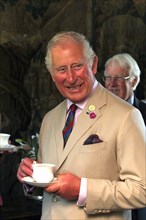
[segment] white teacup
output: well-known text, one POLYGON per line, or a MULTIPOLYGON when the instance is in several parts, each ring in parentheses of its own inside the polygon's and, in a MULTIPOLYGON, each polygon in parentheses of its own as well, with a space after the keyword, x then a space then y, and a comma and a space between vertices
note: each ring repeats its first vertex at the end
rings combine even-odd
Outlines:
POLYGON ((40 182, 47 183, 53 180, 55 171, 55 164, 40 163, 36 163, 34 162, 32 166, 33 170, 33 174, 32 175, 33 179, 37 182, 40 182))
POLYGON ((1 133, 0 134, 0 147, 4 147, 8 146, 9 143, 8 142, 10 135, 11 134, 1 133))

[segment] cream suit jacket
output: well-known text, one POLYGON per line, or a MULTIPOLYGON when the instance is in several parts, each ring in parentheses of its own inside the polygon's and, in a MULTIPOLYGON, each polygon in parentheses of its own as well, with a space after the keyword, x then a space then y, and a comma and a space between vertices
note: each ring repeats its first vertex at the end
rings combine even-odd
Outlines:
POLYGON ((40 139, 39 160, 45 163, 55 163, 57 168, 57 173, 61 173, 70 172, 78 176, 87 178, 87 195, 85 207, 78 207, 75 201, 68 201, 54 194, 44 192, 42 214, 42 220, 52 220, 83 220, 88 219, 101 220, 112 219, 110 220, 131 219, 131 213, 130 209, 146 206, 146 169, 145 165, 146 157, 146 133, 144 123, 141 115, 138 110, 121 99, 108 92, 100 83, 98 86, 96 90, 89 99, 84 109, 80 115, 76 123, 64 149, 63 148, 63 143, 62 130, 65 124, 66 104, 66 100, 64 101, 55 108, 46 114, 42 123, 40 134, 40 139), (92 134, 97 134, 102 141, 101 143, 83 145, 84 141, 92 134), (91 119, 87 113, 90 105, 94 105, 96 117, 91 119))

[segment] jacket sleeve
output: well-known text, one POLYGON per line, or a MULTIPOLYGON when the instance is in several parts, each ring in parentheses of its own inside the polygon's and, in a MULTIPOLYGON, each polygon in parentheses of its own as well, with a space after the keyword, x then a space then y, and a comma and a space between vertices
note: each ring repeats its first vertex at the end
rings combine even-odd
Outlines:
POLYGON ((141 115, 137 109, 132 109, 127 113, 123 119, 118 132, 116 145, 115 148, 118 167, 118 180, 102 179, 87 179, 87 189, 86 212, 89 214, 104 213, 108 212, 117 211, 124 209, 129 209, 140 208, 146 206, 146 166, 145 168, 146 160, 146 131, 144 123, 142 119, 141 115))

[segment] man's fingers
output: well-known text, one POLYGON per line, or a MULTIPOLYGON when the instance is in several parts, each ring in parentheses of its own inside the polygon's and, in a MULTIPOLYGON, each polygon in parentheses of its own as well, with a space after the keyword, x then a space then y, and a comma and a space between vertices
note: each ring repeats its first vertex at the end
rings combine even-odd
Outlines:
POLYGON ((49 185, 49 186, 45 188, 45 191, 52 193, 56 193, 60 190, 61 186, 61 185, 60 181, 54 181, 56 182, 49 185))

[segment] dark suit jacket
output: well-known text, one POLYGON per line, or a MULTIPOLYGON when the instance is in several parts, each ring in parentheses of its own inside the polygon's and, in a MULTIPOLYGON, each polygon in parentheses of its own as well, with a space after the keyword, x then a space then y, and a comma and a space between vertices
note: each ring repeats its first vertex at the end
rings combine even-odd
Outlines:
POLYGON ((139 100, 138 98, 134 97, 134 102, 133 106, 139 109, 143 117, 145 124, 146 126, 146 103, 144 103, 144 102, 139 100))

